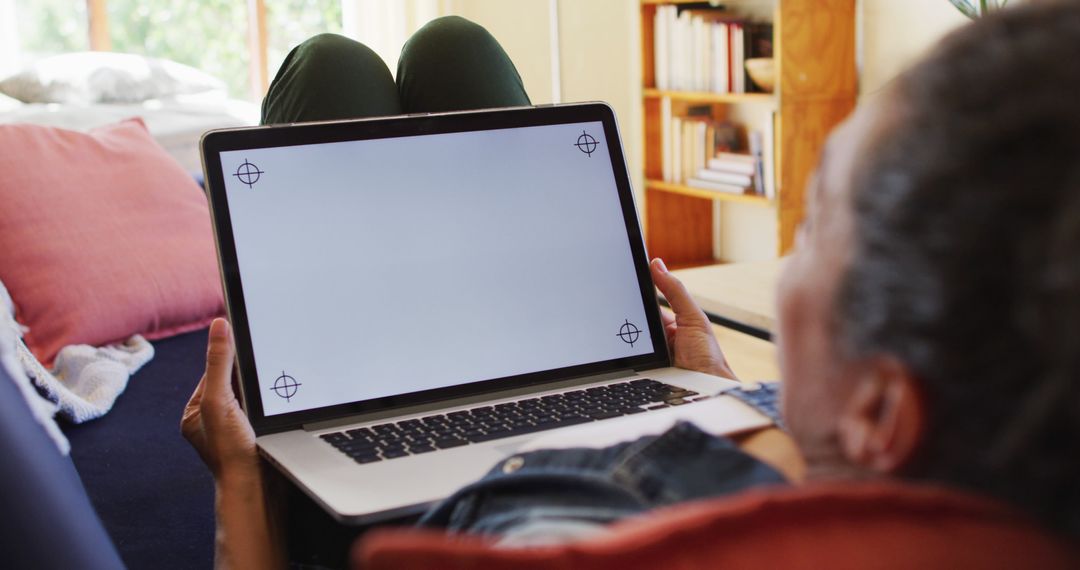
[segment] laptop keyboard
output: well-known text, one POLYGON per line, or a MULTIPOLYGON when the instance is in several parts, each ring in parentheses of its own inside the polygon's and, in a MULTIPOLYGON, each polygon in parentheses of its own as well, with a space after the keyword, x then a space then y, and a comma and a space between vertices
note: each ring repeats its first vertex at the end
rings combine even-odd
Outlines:
POLYGON ((369 463, 495 440, 551 429, 666 408, 708 398, 695 392, 650 379, 640 379, 619 383, 453 412, 325 434, 318 436, 358 463, 369 463))

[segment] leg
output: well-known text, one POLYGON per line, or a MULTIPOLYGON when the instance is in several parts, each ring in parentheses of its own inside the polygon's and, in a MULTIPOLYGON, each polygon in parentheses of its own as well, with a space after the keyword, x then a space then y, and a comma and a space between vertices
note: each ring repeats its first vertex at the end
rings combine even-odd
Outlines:
POLYGON ((342 119, 398 114, 402 112, 393 78, 383 60, 369 48, 353 40, 334 34, 319 34, 297 46, 289 53, 271 84, 262 106, 262 124, 342 119))
POLYGON ((433 20, 417 31, 403 47, 399 62, 397 76, 400 99, 406 112, 432 112, 529 105, 530 101, 515 66, 494 37, 481 26, 460 17, 450 16, 433 20))

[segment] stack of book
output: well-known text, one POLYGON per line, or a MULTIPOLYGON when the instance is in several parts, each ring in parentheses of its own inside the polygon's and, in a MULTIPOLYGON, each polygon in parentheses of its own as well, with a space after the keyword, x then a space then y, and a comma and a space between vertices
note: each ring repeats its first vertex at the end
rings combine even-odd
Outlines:
POLYGON ((773 121, 769 121, 762 129, 750 131, 745 137, 748 144, 739 145, 738 126, 725 121, 715 121, 708 112, 710 107, 691 108, 685 117, 672 116, 670 99, 664 97, 661 101, 661 137, 662 177, 665 182, 718 192, 758 195, 773 199, 775 195, 773 145, 773 121))
POLYGON ((691 187, 719 192, 738 194, 752 193, 760 180, 758 173, 759 169, 758 161, 752 155, 722 152, 707 160, 702 168, 697 169, 694 176, 686 179, 686 185, 691 187))
POLYGON ((654 22, 654 66, 656 88, 663 90, 700 91, 720 93, 745 93, 755 90, 745 71, 745 60, 752 57, 772 57, 772 25, 739 20, 721 8, 698 9, 672 5, 657 7, 654 22))

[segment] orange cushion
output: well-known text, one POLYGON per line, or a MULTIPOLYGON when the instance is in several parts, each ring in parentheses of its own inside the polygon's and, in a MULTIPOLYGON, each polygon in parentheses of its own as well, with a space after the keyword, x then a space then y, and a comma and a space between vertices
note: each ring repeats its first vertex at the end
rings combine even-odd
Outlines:
POLYGON ((206 198, 191 176, 152 139, 141 120, 131 119, 86 133, 26 124, 0 125, 0 267, 0 277, 15 302, 16 320, 30 328, 24 339, 41 362, 50 363, 60 348, 69 344, 99 345, 122 340, 138 332, 152 340, 203 327, 224 310, 206 198))
POLYGON ((800 488, 751 491, 733 497, 686 504, 616 525, 612 534, 566 546, 517 549, 494 549, 477 537, 449 537, 432 531, 383 530, 373 533, 353 549, 353 566, 368 569, 512 569, 590 568, 603 569, 792 568, 873 568, 877 569, 938 568, 963 569, 1018 568, 1063 569, 1080 567, 1076 551, 1045 533, 1024 517, 996 503, 944 489, 884 483, 839 483, 810 485, 800 488))

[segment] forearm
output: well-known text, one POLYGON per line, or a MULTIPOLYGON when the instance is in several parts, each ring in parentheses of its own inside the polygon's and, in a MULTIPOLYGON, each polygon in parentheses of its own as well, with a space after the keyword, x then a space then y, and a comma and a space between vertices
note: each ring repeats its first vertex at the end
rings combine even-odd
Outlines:
POLYGON ((263 569, 285 568, 285 558, 279 542, 274 540, 273 531, 265 498, 263 478, 256 467, 252 472, 220 477, 216 484, 216 514, 217 524, 215 558, 215 566, 218 570, 263 569))

